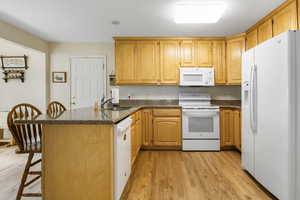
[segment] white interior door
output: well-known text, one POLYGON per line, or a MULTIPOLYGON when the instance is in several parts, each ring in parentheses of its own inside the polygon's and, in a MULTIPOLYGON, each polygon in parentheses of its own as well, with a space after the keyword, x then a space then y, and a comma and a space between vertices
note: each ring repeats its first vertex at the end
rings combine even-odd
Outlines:
POLYGON ((104 57, 80 57, 76 58, 71 58, 71 109, 75 109, 79 108, 90 107, 94 105, 96 101, 98 101, 105 95, 106 85, 106 78, 105 61, 104 57))
POLYGON ((291 152, 289 152, 289 118, 288 114, 289 106, 289 87, 288 70, 289 66, 288 47, 288 41, 287 34, 284 34, 258 46, 255 51, 255 58, 257 66, 257 132, 255 135, 255 176, 258 181, 279 199, 290 199, 289 186, 289 177, 290 173, 289 166, 289 159, 291 152))

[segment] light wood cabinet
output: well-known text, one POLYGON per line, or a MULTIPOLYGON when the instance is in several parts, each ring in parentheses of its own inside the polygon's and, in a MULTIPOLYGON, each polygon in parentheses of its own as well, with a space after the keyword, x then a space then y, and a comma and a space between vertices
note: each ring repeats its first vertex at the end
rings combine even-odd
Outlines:
POLYGON ((221 129, 221 148, 235 148, 239 150, 241 150, 241 126, 240 111, 239 109, 227 108, 222 108, 220 118, 221 118, 220 123, 221 129))
POLYGON ((131 131, 131 161, 132 165, 133 165, 137 157, 139 152, 142 145, 142 134, 143 136, 142 129, 142 120, 141 115, 142 115, 141 111, 139 111, 137 112, 131 116, 132 120, 131 131))
POLYGON ((297 30, 298 23, 297 20, 297 3, 296 1, 292 1, 288 6, 284 8, 273 16, 273 26, 274 36, 276 36, 286 31, 291 30, 297 30))
POLYGON ((137 60, 137 64, 135 69, 136 73, 136 79, 138 83, 145 84, 156 84, 159 80, 159 45, 158 41, 138 41, 137 44, 136 52, 137 60))
POLYGON ((254 30, 248 33, 247 32, 246 39, 246 50, 250 49, 254 47, 258 44, 258 33, 257 29, 254 29, 254 30))
POLYGON ((177 147, 181 145, 181 110, 179 109, 168 108, 164 109, 160 108, 161 109, 144 109, 142 112, 143 139, 143 147, 147 149, 155 148, 155 149, 159 148, 170 147, 177 147))
POLYGON ((197 41, 196 44, 196 56, 197 60, 196 65, 202 67, 211 67, 212 65, 212 42, 210 41, 197 41))
POLYGON ((195 50, 196 42, 193 40, 184 40, 180 42, 181 52, 181 66, 185 67, 188 66, 196 66, 196 55, 195 50))
POLYGON ((234 130, 233 117, 233 113, 231 109, 222 109, 221 112, 221 147, 230 147, 234 145, 234 130))
POLYGON ((136 122, 137 136, 137 151, 138 153, 141 148, 142 144, 142 134, 143 136, 142 131, 142 121, 141 119, 136 122))
POLYGON ((226 83, 226 76, 227 78, 226 69, 226 61, 225 57, 226 51, 226 45, 225 41, 214 41, 213 44, 213 56, 212 66, 214 67, 215 77, 215 83, 218 85, 225 85, 226 83))
POLYGON ((116 44, 116 80, 117 84, 131 84, 136 82, 135 70, 136 64, 136 41, 117 41, 116 44))
POLYGON ((238 109, 234 109, 233 112, 233 120, 234 128, 233 126, 234 134, 234 145, 237 149, 241 151, 241 125, 240 110, 238 109))
POLYGON ((153 141, 153 145, 156 146, 179 146, 181 143, 181 135, 180 137, 181 129, 181 121, 179 117, 155 117, 153 121, 154 136, 153 141))
POLYGON ((180 57, 180 46, 179 41, 174 40, 176 41, 161 41, 160 44, 160 75, 161 75, 160 79, 160 83, 162 84, 173 85, 177 85, 179 82, 179 77, 180 57))
POLYGON ((153 131, 153 125, 152 127, 153 122, 152 113, 152 109, 145 109, 143 110, 142 111, 142 144, 144 147, 148 147, 152 145, 152 143, 153 137, 152 139, 153 131))
POLYGON ((272 19, 270 19, 266 21, 258 27, 258 44, 259 44, 272 38, 273 36, 273 30, 272 19))
POLYGON ((156 117, 180 117, 181 115, 181 110, 176 108, 163 108, 161 109, 154 109, 153 111, 153 115, 156 117))
POLYGON ((242 58, 242 54, 245 50, 245 38, 244 36, 240 36, 235 38, 227 40, 227 84, 230 85, 240 85, 241 83, 241 76, 242 58))
POLYGON ((137 154, 137 147, 138 149, 137 142, 138 142, 137 139, 138 141, 137 136, 138 136, 137 133, 137 127, 135 123, 134 122, 131 126, 131 164, 133 165, 135 161, 137 154))

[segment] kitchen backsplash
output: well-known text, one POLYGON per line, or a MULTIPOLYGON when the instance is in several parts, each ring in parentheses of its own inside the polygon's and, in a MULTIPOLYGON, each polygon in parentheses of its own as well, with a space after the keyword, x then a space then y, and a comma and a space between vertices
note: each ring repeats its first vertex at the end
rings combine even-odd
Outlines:
POLYGON ((189 87, 167 86, 120 86, 120 99, 128 99, 130 95, 131 99, 178 99, 179 93, 182 92, 188 92, 207 93, 211 95, 213 99, 218 100, 241 100, 241 86, 227 86, 205 87, 189 87))

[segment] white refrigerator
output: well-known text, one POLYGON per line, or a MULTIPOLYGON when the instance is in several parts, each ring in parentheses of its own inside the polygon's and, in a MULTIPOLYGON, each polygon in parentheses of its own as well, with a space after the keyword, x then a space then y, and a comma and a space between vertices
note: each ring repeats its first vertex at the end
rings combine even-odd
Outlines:
POLYGON ((246 170, 262 185, 275 196, 279 199, 284 200, 300 200, 300 137, 299 133, 300 121, 300 31, 289 31, 261 44, 256 47, 245 52, 243 56, 242 81, 242 167, 246 170))

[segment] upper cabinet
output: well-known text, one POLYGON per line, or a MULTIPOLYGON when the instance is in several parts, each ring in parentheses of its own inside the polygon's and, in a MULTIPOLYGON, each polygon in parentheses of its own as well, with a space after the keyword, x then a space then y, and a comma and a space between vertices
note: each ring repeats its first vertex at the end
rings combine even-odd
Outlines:
POLYGON ((257 29, 252 30, 254 31, 249 32, 246 36, 246 48, 247 50, 252 48, 256 46, 258 42, 258 34, 257 29))
POLYGON ((197 41, 196 44, 196 52, 197 62, 197 66, 206 67, 212 67, 212 42, 210 41, 197 41))
POLYGON ((278 35, 286 31, 291 30, 297 30, 297 3, 298 2, 294 1, 286 7, 284 8, 273 16, 273 26, 274 36, 278 35))
POLYGON ((242 59, 242 55, 245 49, 245 39, 244 35, 240 35, 242 36, 235 37, 227 40, 227 84, 232 85, 240 85, 241 83, 241 75, 242 59))
POLYGON ((135 69, 136 73, 136 78, 138 83, 147 84, 156 84, 159 80, 159 45, 158 41, 138 41, 136 50, 137 49, 136 53, 137 59, 137 64, 135 69))
MULTIPOLYGON (((247 32, 246 41, 246 48, 247 50, 259 44, 272 38, 273 37, 278 35, 289 30, 297 30, 298 26, 298 16, 300 20, 300 15, 297 16, 297 1, 295 0, 287 0, 281 5, 261 20, 255 25, 249 29, 250 31, 247 32), (257 42, 255 44, 255 39, 253 38, 257 38, 257 42), (257 37, 255 37, 255 34, 257 34, 257 37)), ((299 9, 300 11, 300 6, 299 9)))
POLYGON ((193 40, 185 40, 181 41, 181 46, 180 44, 181 50, 181 66, 195 66, 196 64, 196 60, 195 45, 195 41, 193 40))
POLYGON ((215 83, 219 85, 225 85, 226 83, 227 78, 226 69, 226 45, 225 41, 214 41, 213 44, 213 53, 212 58, 213 56, 212 66, 214 67, 215 75, 215 83))
POLYGON ((173 40, 167 41, 161 41, 160 44, 160 73, 161 79, 160 83, 163 84, 178 84, 179 80, 179 76, 180 58, 180 48, 179 41, 173 40))
POLYGON ((272 38, 273 36, 273 31, 272 20, 270 19, 266 21, 258 27, 258 44, 259 44, 263 42, 272 38))
POLYGON ((116 52, 115 50, 116 58, 116 76, 117 84, 131 84, 136 82, 135 70, 136 66, 136 41, 117 41, 115 47, 116 45, 116 52))
POLYGON ((122 38, 116 40, 116 84, 121 85, 179 85, 179 71, 180 67, 214 67, 216 76, 216 84, 226 84, 226 80, 224 76, 226 72, 225 65, 225 39, 221 38, 216 38, 217 42, 206 38, 181 39, 171 38, 122 38))

